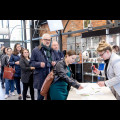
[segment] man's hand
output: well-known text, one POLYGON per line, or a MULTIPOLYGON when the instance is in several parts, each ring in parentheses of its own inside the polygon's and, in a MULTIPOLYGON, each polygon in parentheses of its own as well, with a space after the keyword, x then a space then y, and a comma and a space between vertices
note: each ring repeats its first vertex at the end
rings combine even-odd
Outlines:
POLYGON ((55 66, 56 62, 54 61, 52 61, 51 65, 52 63, 52 66, 55 66))
POLYGON ((45 63, 43 62, 41 62, 40 65, 43 69, 45 67, 45 63))
POLYGON ((35 67, 30 67, 31 70, 35 70, 35 67))

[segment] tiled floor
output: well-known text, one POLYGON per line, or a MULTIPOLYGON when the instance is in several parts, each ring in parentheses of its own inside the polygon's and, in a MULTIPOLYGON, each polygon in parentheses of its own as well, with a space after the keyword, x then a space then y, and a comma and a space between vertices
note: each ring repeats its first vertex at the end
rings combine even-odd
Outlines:
MULTIPOLYGON (((11 96, 6 99, 4 98, 5 96, 5 89, 2 89, 1 85, 1 81, 0 83, 0 100, 18 100, 18 95, 16 90, 14 91, 15 95, 16 96, 11 96)), ((34 89, 35 99, 36 101, 37 99, 37 93, 36 89, 34 89)), ((22 83, 20 83, 21 87, 21 92, 23 87, 22 84, 22 83)), ((28 93, 26 94, 30 95, 29 90, 28 88, 28 93)), ((27 98, 26 100, 31 100, 31 98, 27 98)))

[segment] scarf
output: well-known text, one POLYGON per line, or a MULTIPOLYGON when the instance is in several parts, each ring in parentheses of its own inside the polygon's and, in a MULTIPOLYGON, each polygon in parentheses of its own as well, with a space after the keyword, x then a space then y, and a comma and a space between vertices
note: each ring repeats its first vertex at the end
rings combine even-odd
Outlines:
POLYGON ((44 45, 43 46, 43 42, 41 45, 44 49, 46 53, 46 57, 48 58, 48 62, 50 62, 51 64, 52 60, 51 54, 50 50, 51 52, 51 47, 50 46, 48 47, 44 45))

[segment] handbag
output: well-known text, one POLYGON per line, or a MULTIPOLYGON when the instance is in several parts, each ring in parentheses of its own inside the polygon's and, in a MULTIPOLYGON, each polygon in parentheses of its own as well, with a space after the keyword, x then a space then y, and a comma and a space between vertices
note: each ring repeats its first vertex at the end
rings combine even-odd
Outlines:
POLYGON ((54 79, 54 74, 53 69, 47 76, 43 84, 41 89, 40 94, 46 98, 47 100, 47 96, 50 86, 54 79))
POLYGON ((12 80, 14 79, 15 69, 15 67, 13 68, 8 65, 4 67, 3 79, 7 79, 12 80))

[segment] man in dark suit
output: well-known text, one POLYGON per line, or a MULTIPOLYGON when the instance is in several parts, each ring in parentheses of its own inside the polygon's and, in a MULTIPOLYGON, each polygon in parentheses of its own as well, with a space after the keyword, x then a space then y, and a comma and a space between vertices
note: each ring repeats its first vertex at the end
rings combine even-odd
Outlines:
POLYGON ((64 54, 63 53, 59 51, 59 45, 57 41, 53 41, 52 44, 52 46, 51 46, 54 51, 57 51, 55 53, 58 59, 58 61, 64 58, 64 54))

